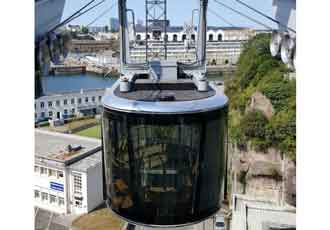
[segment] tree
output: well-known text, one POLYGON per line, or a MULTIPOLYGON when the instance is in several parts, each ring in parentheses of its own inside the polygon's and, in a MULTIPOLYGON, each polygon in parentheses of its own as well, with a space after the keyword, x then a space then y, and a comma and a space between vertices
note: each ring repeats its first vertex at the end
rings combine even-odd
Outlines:
POLYGON ((81 32, 85 34, 88 34, 89 32, 88 28, 84 26, 82 26, 81 32))

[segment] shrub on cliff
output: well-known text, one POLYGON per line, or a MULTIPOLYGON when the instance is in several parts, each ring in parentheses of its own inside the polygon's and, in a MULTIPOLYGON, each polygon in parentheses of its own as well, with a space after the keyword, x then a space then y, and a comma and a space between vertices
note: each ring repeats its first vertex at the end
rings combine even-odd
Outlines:
POLYGON ((230 98, 230 123, 229 128, 230 136, 233 142, 240 146, 245 145, 249 142, 258 150, 265 150, 270 147, 274 147, 286 154, 293 160, 295 160, 296 142, 296 105, 295 101, 296 93, 296 82, 285 77, 289 71, 281 61, 271 57, 269 49, 269 44, 270 36, 266 34, 260 34, 246 43, 239 60, 236 75, 233 79, 227 79, 225 83, 227 96, 230 98), (257 90, 269 98, 275 110, 273 117, 269 121, 261 112, 253 111, 247 112, 246 108, 250 101, 251 95, 257 90))

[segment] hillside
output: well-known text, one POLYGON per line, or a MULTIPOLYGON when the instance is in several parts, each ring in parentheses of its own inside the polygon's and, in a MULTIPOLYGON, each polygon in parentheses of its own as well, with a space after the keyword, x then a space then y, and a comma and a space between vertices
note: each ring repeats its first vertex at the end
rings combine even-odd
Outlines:
POLYGON ((273 148, 284 154, 295 163, 296 157, 296 84, 295 79, 289 79, 288 76, 289 71, 282 62, 271 57, 269 49, 269 42, 270 36, 265 34, 260 34, 245 44, 245 47, 239 59, 237 72, 235 77, 226 80, 225 85, 226 87, 225 92, 230 99, 229 128, 229 133, 231 141, 235 146, 241 149, 251 148, 257 151, 266 152, 268 149, 273 148))

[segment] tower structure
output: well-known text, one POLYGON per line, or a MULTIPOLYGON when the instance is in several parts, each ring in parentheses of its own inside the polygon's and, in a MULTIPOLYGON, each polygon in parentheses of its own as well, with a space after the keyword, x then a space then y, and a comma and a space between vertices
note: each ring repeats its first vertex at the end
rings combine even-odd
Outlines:
POLYGON ((152 40, 155 40, 160 42, 163 43, 163 49, 156 55, 159 57, 164 57, 165 61, 167 58, 167 27, 169 24, 167 18, 167 0, 147 0, 145 1, 146 17, 146 61, 148 61, 150 56, 150 52, 149 47, 150 38, 152 37, 152 40))

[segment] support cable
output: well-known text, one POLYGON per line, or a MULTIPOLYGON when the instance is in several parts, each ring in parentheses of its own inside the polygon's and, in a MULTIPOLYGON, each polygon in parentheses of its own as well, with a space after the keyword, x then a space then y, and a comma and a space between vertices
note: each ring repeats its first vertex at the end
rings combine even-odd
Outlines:
POLYGON ((61 22, 53 27, 48 33, 52 33, 53 32, 57 29, 65 25, 70 22, 70 20, 80 14, 81 12, 82 11, 94 2, 97 0, 91 0, 90 2, 85 5, 77 11, 62 22, 61 22))
POLYGON ((73 21, 74 20, 78 18, 89 11, 100 5, 107 0, 102 0, 102 1, 89 8, 78 15, 72 18, 68 23, 73 21))
POLYGON ((87 27, 93 24, 105 15, 114 7, 115 7, 116 4, 118 4, 117 0, 116 2, 115 2, 108 8, 104 11, 98 16, 88 24, 87 24, 86 28, 87 27))
POLYGON ((224 22, 229 25, 233 27, 234 27, 236 26, 231 23, 226 19, 211 9, 208 9, 210 13, 211 13, 215 16, 217 17, 224 22))
POLYGON ((295 33, 296 33, 296 30, 293 29, 288 26, 283 24, 279 21, 265 14, 259 10, 258 10, 247 4, 246 3, 239 0, 234 0, 237 2, 242 5, 243 5, 248 8, 260 15, 281 26, 286 28, 286 29, 291 31, 295 33))
POLYGON ((260 21, 253 18, 235 9, 234 9, 231 7, 223 3, 216 0, 213 1, 224 7, 240 15, 241 16, 246 18, 253 22, 266 28, 270 30, 273 30, 273 28, 261 22, 260 21))

